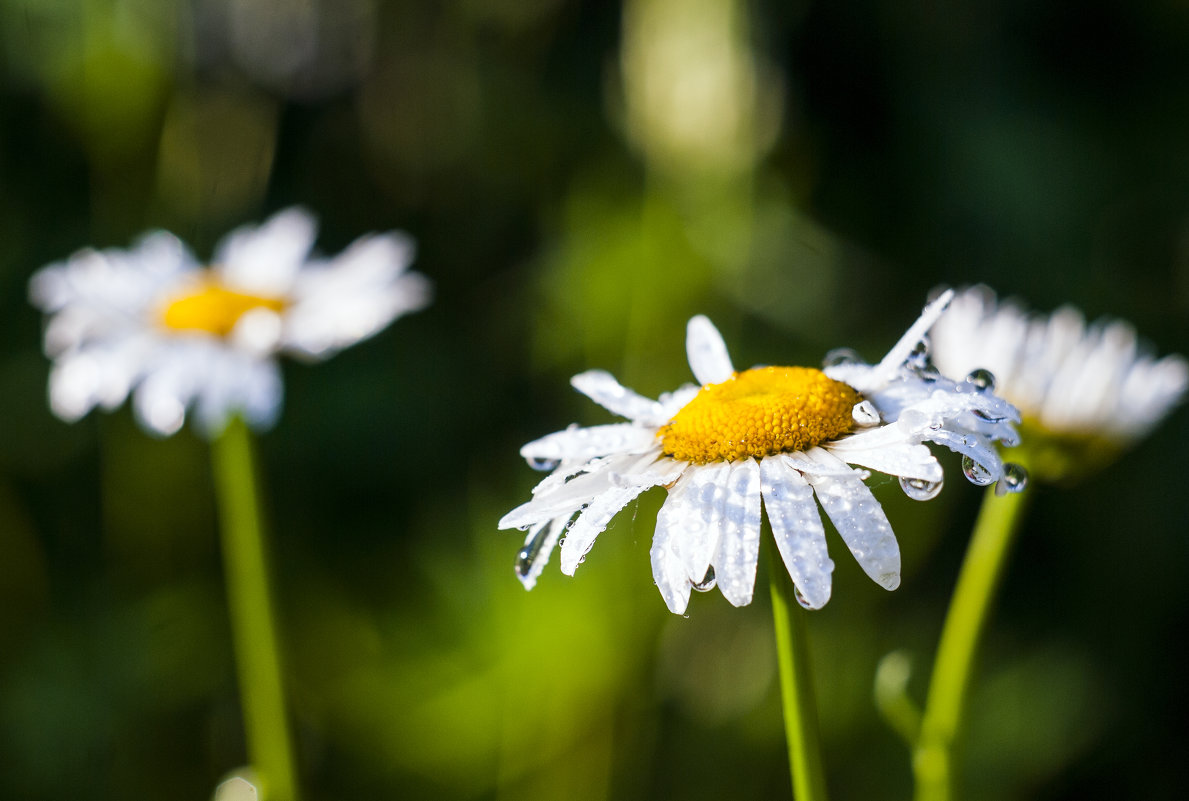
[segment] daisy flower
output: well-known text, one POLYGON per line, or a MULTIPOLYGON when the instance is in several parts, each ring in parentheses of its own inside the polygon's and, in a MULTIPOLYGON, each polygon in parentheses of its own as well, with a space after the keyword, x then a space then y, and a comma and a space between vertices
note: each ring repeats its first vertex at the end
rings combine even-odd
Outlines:
POLYGON ((398 316, 425 306, 430 298, 429 282, 421 275, 406 271, 415 251, 410 240, 398 232, 361 237, 333 259, 311 257, 316 231, 315 219, 303 209, 293 208, 279 212, 259 227, 241 227, 219 242, 211 267, 203 268, 180 240, 164 230, 147 233, 128 250, 83 250, 36 273, 30 281, 30 301, 50 316, 45 331, 45 351, 53 361, 48 387, 52 411, 63 420, 75 421, 97 406, 111 411, 131 395, 137 421, 152 432, 167 436, 179 430, 191 408, 203 432, 216 435, 232 415, 240 414, 255 427, 271 426, 279 412, 283 391, 276 354, 284 352, 315 361, 379 332, 398 316))
POLYGON ((995 293, 983 285, 960 291, 930 333, 935 366, 947 375, 960 375, 976 366, 989 370, 996 380, 997 392, 1020 408, 1030 470, 1052 481, 1072 477, 1100 466, 1153 429, 1184 395, 1189 382, 1189 363, 1178 354, 1156 359, 1140 345, 1134 327, 1121 320, 1104 320, 1088 325, 1079 310, 1065 305, 1049 315, 1029 313, 1012 301, 997 303, 995 293))
POLYGON ((720 334, 705 316, 694 317, 688 324, 687 349, 690 367, 700 386, 686 386, 652 401, 624 387, 606 372, 594 370, 573 377, 573 387, 629 422, 589 427, 574 426, 525 445, 520 452, 532 466, 552 471, 533 491, 532 499, 504 516, 498 527, 527 529, 527 538, 517 561, 517 574, 530 590, 560 539, 561 572, 572 576, 598 536, 621 509, 651 486, 665 486, 669 493, 658 515, 650 554, 654 579, 669 609, 683 614, 693 589, 707 590, 716 585, 731 604, 742 607, 752 600, 760 544, 761 508, 765 509, 780 553, 803 606, 816 610, 830 599, 833 567, 818 504, 868 576, 890 591, 900 583, 900 550, 884 511, 864 482, 872 470, 895 476, 909 497, 925 501, 940 492, 944 471, 924 442, 935 442, 959 452, 977 469, 968 473, 976 483, 1022 488, 1022 476, 999 459, 994 441, 1016 442, 1017 411, 979 380, 952 381, 932 370, 918 346, 949 300, 949 292, 931 304, 883 360, 873 366, 836 351, 822 370, 802 367, 759 367, 736 372, 720 334))

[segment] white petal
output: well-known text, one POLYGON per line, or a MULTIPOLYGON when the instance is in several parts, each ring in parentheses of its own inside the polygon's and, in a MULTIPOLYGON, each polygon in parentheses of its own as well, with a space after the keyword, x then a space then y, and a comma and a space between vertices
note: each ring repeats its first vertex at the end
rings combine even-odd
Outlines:
POLYGON ((654 579, 668 608, 675 614, 683 614, 687 608, 692 586, 682 562, 672 547, 673 536, 680 536, 681 531, 675 531, 670 525, 662 525, 662 517, 667 520, 672 515, 666 515, 665 509, 672 504, 679 502, 678 495, 683 482, 679 481, 660 510, 650 552, 650 558, 654 579))
POLYGON ((561 571, 568 575, 573 575, 591 547, 598 534, 604 530, 614 516, 645 489, 644 487, 623 488, 613 487, 600 494, 586 507, 571 526, 561 548, 561 571))
POLYGON ((934 482, 942 480, 944 471, 927 447, 906 440, 904 432, 897 425, 888 425, 838 440, 821 447, 849 464, 858 465, 891 475, 934 482))
POLYGON ((815 609, 823 607, 830 599, 833 565, 828 555, 825 533, 813 492, 800 473, 779 457, 767 457, 760 462, 763 501, 778 548, 786 568, 801 596, 809 607, 815 609))
POLYGON ((431 283, 421 274, 405 271, 412 259, 414 247, 412 241, 404 235, 395 232, 386 234, 373 234, 358 239, 332 261, 309 264, 296 276, 292 290, 293 303, 286 313, 285 343, 287 347, 314 358, 323 358, 378 333, 400 315, 427 306, 432 294, 431 283))
POLYGON ((672 532, 671 547, 679 556, 690 580, 696 583, 703 580, 718 546, 722 534, 727 500, 730 465, 724 461, 690 468, 672 493, 658 515, 657 526, 666 528, 672 532))
POLYGON ((627 423, 619 423, 599 426, 571 428, 551 434, 523 446, 520 452, 522 457, 529 461, 543 460, 548 461, 578 459, 588 459, 614 453, 637 453, 655 446, 657 431, 627 423))
POLYGON ((927 305, 917 320, 876 367, 876 374, 871 380, 876 385, 892 378, 907 359, 917 345, 922 341, 929 330, 941 316, 954 296, 953 289, 948 289, 936 299, 927 305))
POLYGON ((900 585, 900 551, 891 527, 881 506, 864 483, 856 477, 809 477, 818 499, 846 544, 867 575, 887 590, 892 590, 900 585))
POLYGON ((671 393, 662 393, 658 400, 663 410, 662 414, 665 422, 669 421, 697 395, 702 387, 690 384, 686 384, 671 393))
MULTIPOLYGON (((526 528, 561 515, 571 515, 605 491, 612 487, 611 477, 614 472, 630 465, 634 457, 622 456, 590 463, 586 468, 590 471, 559 484, 552 475, 543 480, 541 484, 548 484, 548 489, 536 492, 531 500, 512 510, 499 521, 498 529, 526 528)), ((562 470, 569 469, 563 465, 562 470)))
POLYGON ((552 553, 568 519, 567 517, 560 517, 546 523, 542 523, 531 529, 525 540, 524 548, 518 557, 517 572, 518 577, 527 591, 533 589, 552 553), (519 560, 525 555, 525 551, 531 547, 538 536, 544 537, 529 555, 529 561, 523 566, 519 560), (548 530, 542 531, 547 524, 548 530))
POLYGON ((743 606, 752 602, 760 542, 761 522, 761 476, 760 465, 750 458, 733 463, 728 481, 728 492, 722 537, 713 561, 718 587, 726 599, 735 606, 743 606))
POLYGON ((610 373, 600 370, 591 370, 572 377, 571 383, 576 389, 611 412, 636 422, 654 426, 660 426, 667 422, 671 416, 666 414, 664 408, 659 402, 648 399, 621 385, 610 373))
POLYGON ((185 419, 186 408, 193 396, 193 389, 184 379, 179 370, 161 370, 147 376, 136 389, 133 396, 133 411, 139 423, 152 432, 162 436, 169 436, 181 429, 185 419))
POLYGON ((986 482, 991 483, 1000 479, 1003 473, 1002 460, 994 447, 990 445, 986 438, 974 433, 946 429, 930 430, 923 438, 935 442, 972 459, 986 470, 990 476, 986 482))
POLYGON ((627 488, 632 487, 646 488, 660 485, 669 486, 678 480, 684 471, 690 466, 689 462, 675 460, 669 457, 662 457, 659 448, 651 452, 622 472, 615 471, 610 478, 614 485, 627 488))
POLYGON ((687 356, 693 373, 701 385, 720 383, 730 378, 734 372, 724 340, 709 319, 701 314, 690 319, 687 328, 687 356))
POLYGON ((800 451, 768 457, 782 460, 790 467, 802 473, 821 476, 835 475, 849 477, 855 475, 856 471, 849 467, 841 460, 819 447, 814 447, 804 451, 800 451))
POLYGON ((288 295, 298 271, 305 261, 314 242, 316 227, 314 218, 305 209, 291 208, 277 213, 259 227, 245 226, 234 231, 221 241, 216 250, 214 263, 222 278, 233 288, 250 293, 276 297, 288 295))

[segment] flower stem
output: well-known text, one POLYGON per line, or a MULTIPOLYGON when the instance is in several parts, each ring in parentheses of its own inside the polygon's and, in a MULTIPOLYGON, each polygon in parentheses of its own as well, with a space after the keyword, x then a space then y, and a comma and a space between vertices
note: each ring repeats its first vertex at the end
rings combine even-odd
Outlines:
POLYGON ((244 421, 236 416, 212 443, 212 462, 222 530, 223 557, 249 758, 259 775, 264 801, 298 801, 298 792, 292 746, 285 713, 283 672, 270 588, 267 550, 261 516, 251 435, 244 421))
POLYGON ((913 760, 917 801, 947 801, 955 797, 957 781, 954 752, 966 710, 973 665, 1012 543, 1032 492, 1011 493, 1001 496, 986 492, 942 631, 913 760))
POLYGON ((807 614, 794 600, 794 588, 772 539, 770 535, 764 539, 769 564, 770 584, 781 691, 783 715, 785 724, 793 796, 796 801, 825 801, 827 794, 821 752, 816 705, 811 676, 807 632, 807 614))

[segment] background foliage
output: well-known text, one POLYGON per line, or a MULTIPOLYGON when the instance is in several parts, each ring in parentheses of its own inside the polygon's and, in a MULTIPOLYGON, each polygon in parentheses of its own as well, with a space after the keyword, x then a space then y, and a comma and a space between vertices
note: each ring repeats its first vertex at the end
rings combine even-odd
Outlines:
MULTIPOLYGON (((205 444, 188 432, 161 442, 137 431, 126 409, 66 426, 47 413, 39 315, 24 300, 29 274, 85 245, 125 246, 146 227, 169 227, 205 254, 226 229, 298 202, 319 213, 327 252, 369 230, 406 229, 419 240, 418 268, 437 283, 436 304, 323 365, 286 364, 286 412, 262 443, 303 770, 311 799, 787 797, 767 598, 736 611, 716 593, 694 599, 688 619, 669 615, 652 585, 646 556, 658 497, 650 494, 618 518, 573 580, 551 568, 530 595, 511 573, 519 538, 494 526, 538 478, 516 456, 520 443, 573 422, 609 419, 567 387, 570 374, 601 366, 648 395, 684 382, 683 321, 705 311, 723 328, 737 363, 816 363, 827 349, 847 344, 876 359, 915 316, 932 286, 985 281, 1046 311, 1064 302, 1129 319, 1163 351, 1189 352, 1189 11, 1179 3, 874 3, 480 0, 441 4, 346 0, 1 0, 0 30, 0 797, 34 799, 202 798, 244 759, 205 444)), ((1112 469, 1076 488, 1042 488, 1015 555, 984 656, 967 756, 969 798, 1170 797, 1186 785, 1186 604, 1183 469, 1189 433, 1183 411, 1112 469)), ((905 549, 904 586, 889 596, 839 557, 834 600, 812 622, 830 784, 836 798, 907 797, 907 752, 873 713, 870 680, 883 653, 906 647, 926 670, 978 497, 948 461, 951 483, 935 503, 913 504, 890 482, 877 487, 905 549)))

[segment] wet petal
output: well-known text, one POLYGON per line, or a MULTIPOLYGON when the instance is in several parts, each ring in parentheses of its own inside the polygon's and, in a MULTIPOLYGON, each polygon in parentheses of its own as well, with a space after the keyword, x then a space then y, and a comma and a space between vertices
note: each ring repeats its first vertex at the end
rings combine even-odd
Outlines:
POLYGON ((598 534, 605 530, 611 519, 631 501, 644 491, 645 487, 634 487, 630 488, 614 487, 605 491, 592 500, 571 526, 561 548, 561 571, 568 575, 573 575, 591 547, 598 534))
POLYGON ((728 479, 728 491, 722 536, 713 561, 718 587, 729 602, 736 606, 743 606, 752 602, 760 542, 761 522, 761 477, 760 464, 749 458, 733 464, 728 479))
POLYGON ((900 585, 900 551, 892 529, 881 506, 864 483, 857 477, 832 477, 809 477, 818 499, 855 558, 868 576, 886 589, 892 590, 900 585))
POLYGON ((534 495, 531 500, 507 513, 499 522, 498 529, 525 528, 562 515, 571 515, 603 492, 611 488, 610 474, 615 467, 627 465, 626 461, 607 460, 597 465, 597 470, 579 475, 563 483, 551 482, 552 476, 546 478, 542 483, 550 482, 550 488, 534 495))
POLYGON ((552 553, 568 519, 567 517, 560 517, 548 522, 549 530, 542 532, 547 523, 541 523, 531 529, 525 540, 525 549, 529 548, 539 536, 543 537, 538 546, 534 549, 528 562, 522 566, 518 561, 517 575, 527 591, 533 589, 552 553))
POLYGON ((720 462, 693 467, 688 470, 685 478, 662 509, 658 518, 658 526, 663 524, 672 531, 672 547, 685 566, 687 578, 696 583, 702 580, 718 547, 722 534, 727 501, 730 464, 720 462))
POLYGON ((859 465, 890 475, 935 482, 943 479, 943 470, 928 448, 923 445, 906 441, 904 432, 897 425, 887 425, 824 445, 823 448, 848 464, 859 465))
POLYGON ((701 385, 719 383, 727 380, 734 372, 724 340, 709 319, 701 314, 690 319, 687 328, 687 356, 693 373, 701 385))
POLYGON ((639 423, 656 426, 664 424, 669 418, 661 404, 638 394, 620 384, 610 373, 600 370, 591 370, 572 377, 571 383, 576 389, 611 412, 639 423))
POLYGON ((618 423, 606 425, 587 427, 574 427, 548 435, 523 446, 520 452, 522 457, 529 461, 543 460, 548 461, 560 460, 589 459, 614 453, 639 452, 655 445, 656 431, 627 423, 618 423))
POLYGON ((825 532, 812 489, 799 472, 779 457, 768 457, 761 461, 760 468, 763 502, 781 557, 795 585, 808 606, 815 609, 823 607, 830 599, 834 564, 828 556, 825 532))
POLYGON ((877 385, 890 379, 896 374, 915 348, 923 339, 933 325, 942 315, 956 293, 951 289, 947 289, 936 299, 927 305, 917 320, 900 339, 877 366, 870 380, 877 385))
POLYGON ((973 433, 942 429, 928 431, 924 439, 935 442, 972 459, 986 470, 991 475, 986 484, 1000 479, 1003 474, 1003 463, 996 449, 989 444, 986 438, 973 433))
MULTIPOLYGON (((655 582, 668 608, 675 614, 683 614, 687 608, 692 587, 682 561, 674 551, 671 544, 676 530, 667 522, 671 519, 683 517, 685 513, 666 513, 666 508, 680 503, 680 492, 683 479, 671 493, 660 510, 650 552, 650 558, 655 582)), ((680 530, 675 533, 680 536, 680 530)))
POLYGON ((611 481, 617 486, 647 488, 660 485, 667 486, 672 485, 691 464, 688 462, 675 460, 668 457, 661 457, 659 448, 621 472, 617 471, 612 474, 611 481))

